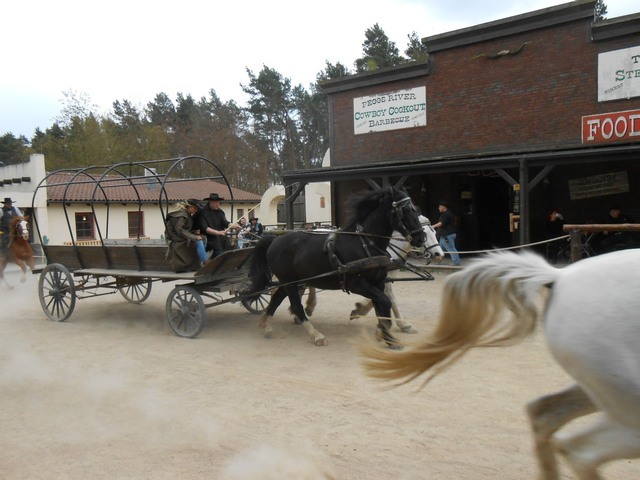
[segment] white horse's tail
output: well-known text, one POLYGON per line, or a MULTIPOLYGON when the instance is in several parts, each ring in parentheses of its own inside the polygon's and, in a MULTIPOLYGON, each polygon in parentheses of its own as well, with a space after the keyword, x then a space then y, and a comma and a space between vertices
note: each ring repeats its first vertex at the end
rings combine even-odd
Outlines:
POLYGON ((381 347, 369 342, 362 346, 361 351, 366 358, 364 365, 370 376, 386 380, 403 379, 402 383, 407 383, 433 367, 424 384, 460 359, 470 348, 498 346, 512 344, 525 338, 534 331, 539 314, 540 288, 551 285, 562 271, 551 266, 541 257, 532 253, 495 252, 471 262, 462 270, 449 276, 444 286, 439 322, 434 331, 421 341, 401 351, 381 347), (502 314, 507 309, 513 313, 511 320, 506 320, 502 314))

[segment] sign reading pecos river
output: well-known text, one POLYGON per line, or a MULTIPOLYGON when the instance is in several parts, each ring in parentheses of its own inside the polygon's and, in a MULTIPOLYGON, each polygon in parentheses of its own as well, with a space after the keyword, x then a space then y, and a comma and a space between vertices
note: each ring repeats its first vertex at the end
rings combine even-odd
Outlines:
POLYGON ((354 111, 354 135, 422 126, 427 125, 426 87, 418 87, 411 89, 382 93, 371 96, 358 97, 353 99, 354 111))

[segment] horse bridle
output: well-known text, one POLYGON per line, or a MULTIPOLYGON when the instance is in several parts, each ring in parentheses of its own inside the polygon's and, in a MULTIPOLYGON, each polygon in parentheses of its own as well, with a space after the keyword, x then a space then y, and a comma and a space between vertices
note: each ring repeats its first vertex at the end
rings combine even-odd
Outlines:
POLYGON ((398 218, 399 224, 402 229, 400 233, 404 235, 407 242, 411 243, 414 235, 424 232, 421 225, 420 228, 410 231, 403 222, 404 214, 403 209, 408 203, 415 212, 415 208, 410 197, 407 196, 399 200, 392 202, 393 211, 392 211, 394 215, 398 218))
MULTIPOLYGON (((433 243, 435 244, 429 245, 430 246, 424 245, 423 247, 426 252, 439 246, 439 243, 433 243)), ((421 224, 428 226, 433 232, 434 230, 430 221, 426 221, 428 222, 421 224)))

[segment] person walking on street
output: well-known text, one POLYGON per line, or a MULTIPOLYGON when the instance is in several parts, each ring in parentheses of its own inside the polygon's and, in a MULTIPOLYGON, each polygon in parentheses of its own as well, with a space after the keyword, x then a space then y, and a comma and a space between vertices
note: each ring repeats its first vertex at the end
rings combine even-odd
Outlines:
POLYGON ((460 266, 461 264, 460 258, 455 243, 457 235, 456 233, 455 218, 449 209, 448 201, 441 200, 438 204, 440 215, 438 223, 433 225, 437 232, 441 248, 450 254, 452 261, 455 266, 460 266))

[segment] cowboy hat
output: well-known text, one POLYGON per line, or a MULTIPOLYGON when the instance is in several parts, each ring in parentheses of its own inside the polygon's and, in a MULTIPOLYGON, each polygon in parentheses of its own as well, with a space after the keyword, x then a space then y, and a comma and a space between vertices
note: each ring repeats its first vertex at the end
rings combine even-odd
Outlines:
POLYGON ((216 193, 212 193, 206 198, 202 200, 211 201, 222 201, 225 199, 221 197, 216 193))
POLYGON ((12 204, 14 203, 10 197, 5 197, 3 202, 1 203, 5 204, 9 203, 12 204))

